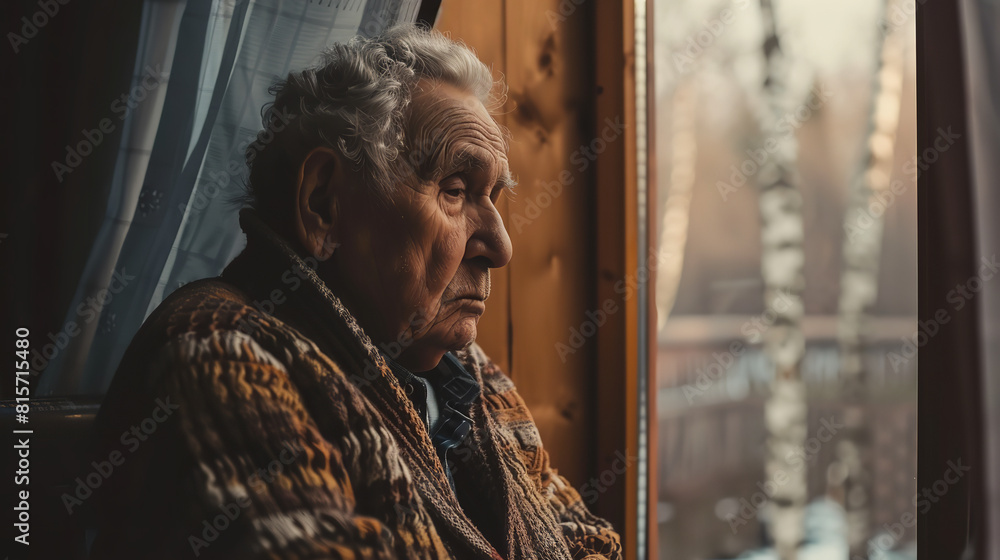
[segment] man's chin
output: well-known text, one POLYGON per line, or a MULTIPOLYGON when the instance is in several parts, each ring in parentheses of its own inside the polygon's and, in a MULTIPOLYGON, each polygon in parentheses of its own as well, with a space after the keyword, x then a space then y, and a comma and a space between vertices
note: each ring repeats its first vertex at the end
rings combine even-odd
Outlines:
POLYGON ((464 317, 458 322, 453 330, 453 338, 454 342, 449 349, 449 351, 456 351, 465 349, 475 341, 478 333, 478 326, 479 316, 464 317))
POLYGON ((459 351, 467 348, 476 340, 478 317, 465 317, 451 325, 447 332, 435 336, 435 332, 429 332, 407 350, 402 353, 397 361, 412 371, 417 372, 427 371, 437 367, 445 353, 459 351))

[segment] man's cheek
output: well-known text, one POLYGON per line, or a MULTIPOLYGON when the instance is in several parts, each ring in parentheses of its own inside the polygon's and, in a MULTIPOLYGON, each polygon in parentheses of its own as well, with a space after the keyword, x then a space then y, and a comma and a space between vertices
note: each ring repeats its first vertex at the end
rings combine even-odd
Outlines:
POLYGON ((411 311, 407 316, 405 328, 411 332, 414 340, 420 340, 433 331, 438 329, 447 316, 447 305, 443 304, 440 297, 426 297, 427 293, 424 290, 422 298, 411 300, 417 304, 411 307, 411 311))
POLYGON ((424 285, 425 285, 430 298, 437 302, 447 300, 455 295, 457 284, 456 279, 461 259, 445 259, 436 254, 436 258, 432 258, 428 261, 427 274, 424 285))

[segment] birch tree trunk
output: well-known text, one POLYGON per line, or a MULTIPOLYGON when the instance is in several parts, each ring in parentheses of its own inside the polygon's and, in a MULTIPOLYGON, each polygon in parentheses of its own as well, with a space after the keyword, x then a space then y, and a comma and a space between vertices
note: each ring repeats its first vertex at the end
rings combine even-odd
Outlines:
MULTIPOLYGON (((905 46, 901 31, 897 29, 885 35, 879 48, 881 52, 873 86, 873 99, 869 133, 857 176, 853 181, 844 222, 843 259, 838 307, 838 335, 842 389, 842 399, 845 405, 843 440, 838 444, 834 468, 842 480, 842 495, 847 518, 848 540, 853 557, 866 557, 871 502, 870 435, 865 417, 866 375, 863 359, 863 345, 866 334, 868 309, 876 302, 885 210, 895 196, 890 190, 903 75, 905 46)), ((894 4, 893 0, 884 2, 888 17, 894 4)))
POLYGON ((790 111, 790 87, 792 67, 781 49, 772 0, 760 0, 764 29, 763 51, 765 62, 762 102, 758 114, 762 136, 759 146, 769 146, 757 172, 762 243, 761 267, 765 290, 765 319, 775 318, 764 335, 764 349, 775 368, 771 395, 765 405, 765 420, 768 433, 768 455, 765 466, 766 486, 770 488, 770 532, 780 560, 794 560, 803 534, 803 514, 807 495, 806 470, 801 463, 792 464, 789 460, 804 444, 807 426, 805 391, 799 369, 805 346, 801 326, 803 310, 804 263, 802 201, 797 185, 796 161, 798 148, 794 131, 780 131, 779 123, 790 111))

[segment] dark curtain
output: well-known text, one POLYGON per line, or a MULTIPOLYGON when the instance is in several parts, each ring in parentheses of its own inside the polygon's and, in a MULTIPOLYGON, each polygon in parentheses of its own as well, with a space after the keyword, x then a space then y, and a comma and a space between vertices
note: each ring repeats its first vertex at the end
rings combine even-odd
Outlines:
POLYGON ((917 498, 928 502, 927 507, 918 507, 918 548, 920 557, 938 560, 985 558, 984 493, 983 419, 980 330, 978 309, 983 301, 980 297, 967 298, 955 289, 966 285, 978 274, 983 248, 977 238, 975 193, 970 168, 970 151, 974 139, 970 134, 960 5, 955 0, 927 0, 918 10, 918 157, 923 165, 918 182, 919 240, 919 318, 923 325, 947 316, 948 320, 919 350, 918 429, 918 457, 917 498), (970 468, 956 483, 946 480, 949 462, 970 468), (935 148, 934 142, 943 132, 958 136, 945 152, 935 148))
POLYGON ((982 291, 978 298, 981 381, 982 431, 981 436, 983 464, 983 523, 978 533, 987 541, 980 543, 981 558, 1000 559, 1000 430, 1000 313, 1000 273, 990 269, 995 267, 1000 246, 1000 227, 996 218, 1000 205, 1000 98, 1000 37, 996 34, 1000 26, 1000 5, 991 0, 963 0, 962 7, 969 128, 971 141, 971 162, 978 254, 985 262, 978 263, 983 274, 982 291))
MULTIPOLYGON (((60 182, 52 171, 51 162, 65 160, 65 146, 80 140, 81 129, 92 129, 109 111, 109 104, 130 86, 143 3, 96 0, 59 4, 59 12, 14 52, 7 33, 24 36, 25 24, 40 9, 36 0, 3 2, 3 29, 5 40, 0 50, 5 87, 0 89, 4 99, 3 181, 0 191, 0 329, 8 347, 13 347, 15 327, 30 328, 33 348, 48 342, 46 333, 59 331, 103 216, 109 189, 103 178, 113 173, 121 128, 108 135, 98 149, 60 182)), ((0 383, 0 395, 8 399, 13 393, 13 383, 0 383)))

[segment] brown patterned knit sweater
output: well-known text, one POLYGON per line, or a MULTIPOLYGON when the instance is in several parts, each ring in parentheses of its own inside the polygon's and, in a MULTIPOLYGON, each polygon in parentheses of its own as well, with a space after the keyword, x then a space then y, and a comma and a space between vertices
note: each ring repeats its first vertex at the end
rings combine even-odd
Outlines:
POLYGON ((375 347, 340 302, 300 257, 249 212, 240 217, 248 238, 247 248, 219 278, 197 281, 176 291, 151 314, 129 347, 99 415, 99 460, 114 459, 115 469, 101 487, 100 531, 91 558, 272 558, 291 559, 348 558, 621 559, 619 539, 610 524, 587 511, 578 493, 551 467, 528 410, 509 379, 475 346, 456 355, 483 388, 470 411, 474 429, 452 453, 455 492, 451 487, 422 419, 375 347))

